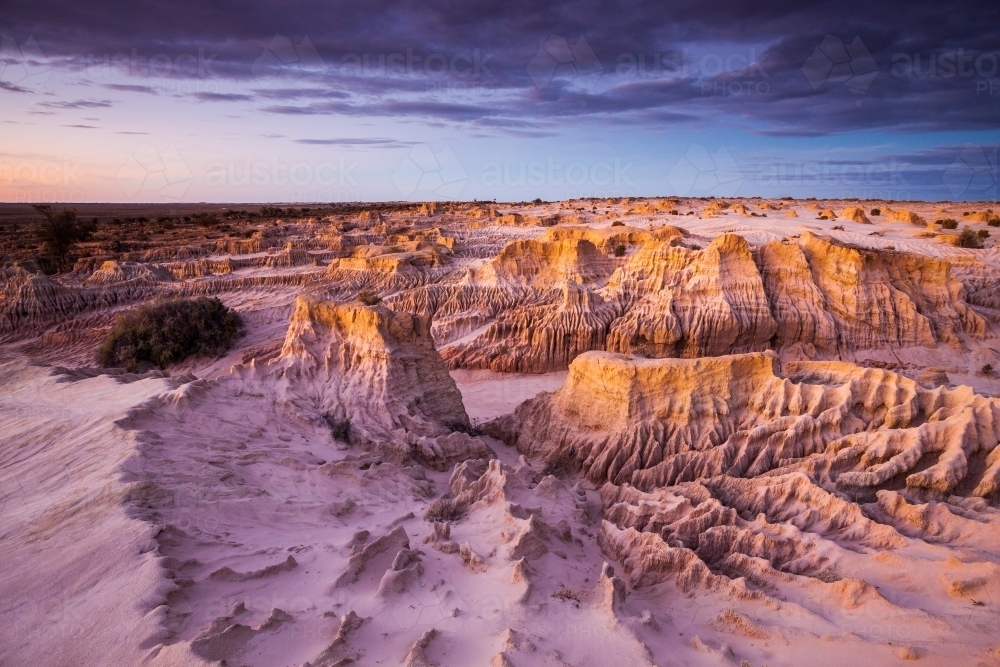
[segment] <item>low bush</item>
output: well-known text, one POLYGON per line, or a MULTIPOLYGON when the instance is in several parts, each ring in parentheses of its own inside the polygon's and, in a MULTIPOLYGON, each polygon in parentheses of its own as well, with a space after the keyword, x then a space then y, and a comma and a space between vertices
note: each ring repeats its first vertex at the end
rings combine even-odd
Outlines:
POLYGON ((976 249, 982 247, 982 241, 978 234, 973 230, 967 227, 965 227, 955 242, 959 247, 976 249))
POLYGON ((357 299, 363 304, 369 306, 373 306, 377 304, 381 301, 381 297, 372 291, 367 289, 365 290, 361 290, 357 295, 357 299))
POLYGON ((194 219, 195 224, 200 227, 211 227, 219 225, 221 221, 219 219, 215 214, 202 213, 197 215, 194 219))
POLYGON ((344 442, 349 442, 351 425, 350 419, 338 419, 331 413, 324 413, 324 418, 330 428, 331 436, 336 440, 344 442))
POLYGON ((551 595, 552 597, 566 601, 571 601, 578 604, 582 601, 583 597, 582 593, 573 589, 563 586, 559 586, 551 595))
POLYGON ((236 312, 226 307, 218 298, 203 298, 167 301, 143 306, 120 316, 112 330, 102 343, 98 353, 98 362, 104 367, 122 367, 131 372, 142 372, 155 367, 163 369, 194 355, 212 356, 224 353, 243 332, 242 320, 236 312))
POLYGON ((454 498, 445 496, 434 500, 429 505, 424 517, 427 522, 454 522, 458 521, 464 517, 466 510, 465 506, 461 502, 454 498))
POLYGON ((872 216, 880 216, 881 214, 881 209, 877 208, 872 208, 870 214, 872 216))
POLYGON ((623 244, 619 244, 614 247, 614 253, 615 257, 623 257, 626 253, 626 246, 623 244))
POLYGON ((936 221, 941 225, 942 229, 950 230, 957 229, 958 225, 958 221, 950 218, 936 221))

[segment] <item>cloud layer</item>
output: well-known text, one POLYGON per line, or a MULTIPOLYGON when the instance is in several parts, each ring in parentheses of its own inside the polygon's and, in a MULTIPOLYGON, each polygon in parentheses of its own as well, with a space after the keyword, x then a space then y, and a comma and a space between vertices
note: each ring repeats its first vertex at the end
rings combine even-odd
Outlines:
MULTIPOLYGON (((268 2, 87 3, 86 7, 63 0, 46 0, 5 7, 4 91, 32 91, 31 77, 15 75, 41 63, 75 72, 83 81, 102 80, 96 73, 111 71, 131 79, 102 85, 118 92, 161 94, 162 87, 134 82, 131 78, 212 80, 239 84, 237 92, 199 91, 193 96, 203 103, 234 104, 272 114, 402 117, 514 132, 543 131, 553 123, 642 122, 651 126, 702 123, 709 117, 767 136, 816 136, 865 129, 912 132, 995 129, 1000 98, 997 58, 1000 53, 1000 6, 987 3, 891 2, 749 3, 732 0, 699 2, 587 2, 545 6, 526 2, 370 2, 366 3, 268 2)), ((47 108, 76 108, 105 100, 43 101, 47 108)))

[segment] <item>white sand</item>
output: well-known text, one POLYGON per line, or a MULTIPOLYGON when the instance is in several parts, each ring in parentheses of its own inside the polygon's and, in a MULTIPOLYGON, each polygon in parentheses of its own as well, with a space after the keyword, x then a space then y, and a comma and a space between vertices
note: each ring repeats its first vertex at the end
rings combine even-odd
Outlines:
POLYGON ((488 370, 469 370, 457 369, 450 373, 462 394, 464 404, 469 417, 474 421, 485 421, 512 412, 521 403, 544 391, 553 391, 561 387, 567 375, 567 371, 562 371, 536 375, 499 373, 488 370))
POLYGON ((158 606, 164 602, 169 584, 163 577, 157 561, 156 525, 134 517, 132 505, 126 499, 130 487, 121 474, 136 452, 134 435, 113 423, 130 409, 166 389, 165 380, 147 380, 123 385, 106 376, 63 384, 46 369, 15 362, 0 365, 0 421, 2 425, 0 458, 0 665, 58 665, 139 664, 145 652, 141 645, 161 633, 158 606))

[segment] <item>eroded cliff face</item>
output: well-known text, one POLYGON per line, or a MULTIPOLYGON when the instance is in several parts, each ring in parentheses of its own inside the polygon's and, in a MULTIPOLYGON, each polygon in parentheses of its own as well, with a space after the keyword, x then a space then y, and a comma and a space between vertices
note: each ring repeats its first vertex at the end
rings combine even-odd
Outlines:
POLYGON ((613 267, 611 259, 586 238, 564 238, 515 241, 506 247, 482 272, 483 279, 539 289, 556 288, 570 282, 582 285, 596 285, 606 281, 613 267))
POLYGON ((607 350, 657 357, 692 357, 767 349, 775 332, 776 326, 770 312, 760 276, 746 241, 738 236, 727 234, 717 238, 703 250, 694 251, 679 247, 663 246, 641 249, 614 277, 613 293, 622 301, 631 298, 633 304, 620 319, 611 324, 607 350))
POLYGON ((836 353, 887 347, 931 347, 942 344, 960 347, 960 336, 981 337, 986 331, 985 321, 966 304, 963 285, 952 276, 949 262, 905 253, 872 251, 844 246, 811 234, 804 234, 796 245, 771 242, 761 249, 762 269, 769 298, 779 326, 778 348, 803 343, 814 345, 818 350, 836 353))
POLYGON ((841 362, 800 362, 787 364, 783 374, 778 372, 776 355, 769 352, 689 360, 628 358, 623 355, 591 352, 575 359, 563 389, 528 401, 501 424, 521 452, 556 465, 578 467, 594 483, 628 484, 643 491, 720 475, 747 478, 806 471, 825 489, 863 496, 901 481, 909 491, 945 497, 960 490, 971 496, 991 497, 1000 489, 999 401, 974 394, 971 389, 923 388, 914 380, 894 373, 841 362))
MULTIPOLYGON (((795 240, 771 241, 754 251, 742 237, 724 233, 701 250, 683 244, 683 235, 669 227, 654 234, 623 230, 618 236, 590 234, 603 247, 617 247, 622 256, 600 254, 585 230, 551 228, 541 240, 519 241, 507 246, 496 260, 468 277, 470 311, 482 313, 476 321, 489 326, 461 341, 444 326, 437 333, 450 367, 538 373, 565 369, 575 356, 587 350, 607 350, 652 357, 698 357, 767 350, 792 351, 809 358, 851 358, 854 352, 880 349, 948 346, 960 352, 965 341, 982 339, 988 329, 985 320, 965 300, 965 289, 946 261, 906 253, 863 250, 807 233, 795 240), (506 294, 505 308, 493 312, 484 304, 499 292, 506 294)), ((395 307, 411 308, 429 288, 419 288, 392 301, 395 307)), ((434 307, 422 310, 437 317, 434 307)))
POLYGON ((604 348, 611 323, 618 319, 622 307, 616 302, 605 302, 599 293, 592 292, 574 283, 563 283, 558 302, 533 305, 523 305, 502 313, 469 343, 461 342, 443 348, 443 356, 452 368, 486 368, 502 372, 542 373, 565 369, 576 356, 586 351, 604 348))
POLYGON ((469 230, 398 227, 380 223, 342 233, 338 228, 300 229, 286 241, 284 228, 267 228, 268 236, 203 248, 185 247, 129 254, 129 258, 82 261, 65 279, 35 275, 18 268, 4 270, 0 318, 0 337, 15 340, 74 318, 115 310, 151 298, 272 293, 288 304, 303 290, 345 302, 362 290, 378 294, 392 310, 430 317, 432 335, 450 367, 532 373, 565 370, 577 355, 594 349, 655 357, 691 358, 772 349, 787 357, 849 359, 869 350, 947 347, 959 354, 988 335, 995 299, 989 268, 907 252, 865 249, 810 232, 754 245, 738 234, 723 233, 706 242, 674 226, 630 227, 551 226, 530 235, 523 231, 505 236, 496 228, 469 230), (201 256, 212 252, 234 252, 233 257, 201 256))
POLYGON ((301 295, 296 302, 279 359, 263 369, 268 377, 277 383, 285 400, 303 414, 322 415, 343 440, 364 445, 367 449, 404 460, 412 456, 432 466, 448 466, 452 461, 490 452, 482 441, 465 435, 470 423, 459 392, 430 336, 430 318, 391 311, 383 306, 366 306, 359 303, 336 304, 301 295))
MULTIPOLYGON (((603 552, 621 564, 626 581, 639 594, 667 583, 694 597, 717 594, 757 609, 804 608, 808 613, 841 614, 857 608, 880 609, 889 616, 906 616, 911 606, 858 576, 847 574, 834 562, 843 549, 877 555, 875 561, 923 568, 915 543, 983 545, 995 555, 996 541, 981 531, 992 522, 1000 489, 1000 400, 975 394, 969 387, 928 389, 898 374, 842 362, 793 362, 781 367, 773 351, 694 359, 647 359, 590 351, 577 357, 562 388, 525 402, 512 414, 488 424, 485 430, 516 446, 519 452, 558 476, 579 471, 599 489, 603 513, 597 537, 603 552)), ((970 594, 959 580, 979 590, 1000 578, 1000 568, 989 556, 977 566, 984 577, 973 582, 946 573, 939 575, 945 587, 934 594, 958 598, 970 594)), ((762 639, 775 633, 732 608, 717 618, 715 628, 733 630, 762 639)))

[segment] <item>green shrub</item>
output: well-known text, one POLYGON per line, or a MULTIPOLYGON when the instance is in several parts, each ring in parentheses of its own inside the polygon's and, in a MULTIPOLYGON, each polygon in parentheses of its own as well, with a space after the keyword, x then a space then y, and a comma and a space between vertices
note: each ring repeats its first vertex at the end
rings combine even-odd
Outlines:
POLYGON ((942 229, 950 230, 957 229, 958 225, 957 221, 951 218, 936 221, 941 225, 942 229))
POLYGON ((460 520, 465 515, 466 511, 465 505, 455 498, 447 497, 442 497, 436 499, 429 504, 425 516, 425 520, 431 522, 454 522, 460 520))
POLYGON ((194 220, 195 224, 200 227, 212 227, 220 224, 219 218, 214 214, 203 213, 197 215, 194 220))
POLYGON ((987 224, 992 227, 1000 227, 1000 217, 994 217, 989 220, 987 224))
POLYGON ((614 221, 613 221, 611 226, 614 227, 621 226, 625 226, 623 221, 618 220, 614 221))
POLYGON ((336 440, 343 442, 350 442, 350 432, 351 424, 350 419, 338 419, 331 413, 324 413, 324 418, 330 428, 331 436, 336 440))
POLYGON ((243 332, 242 320, 238 314, 225 306, 218 298, 203 298, 167 301, 143 306, 120 316, 112 330, 99 349, 98 360, 104 367, 122 367, 131 372, 140 372, 155 367, 162 369, 194 355, 218 355, 224 353, 243 332))
POLYGON ((974 230, 967 227, 962 230, 962 231, 958 238, 957 237, 956 245, 963 248, 981 248, 982 244, 981 239, 974 230))
POLYGON ((381 297, 372 291, 367 289, 365 290, 361 290, 357 295, 357 299, 363 304, 369 306, 373 306, 377 304, 381 301, 381 297))
POLYGON ((619 244, 614 247, 614 253, 615 257, 623 257, 626 253, 626 246, 623 244, 619 244))

